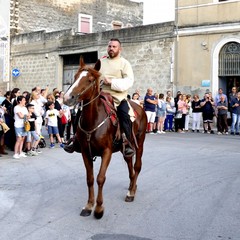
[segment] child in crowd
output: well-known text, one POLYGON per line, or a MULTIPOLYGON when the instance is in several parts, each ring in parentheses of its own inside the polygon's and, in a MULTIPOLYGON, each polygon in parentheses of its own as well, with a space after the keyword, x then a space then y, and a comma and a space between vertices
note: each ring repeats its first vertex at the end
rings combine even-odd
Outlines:
POLYGON ((38 152, 36 150, 37 147, 40 139, 39 135, 36 132, 36 127, 37 123, 36 119, 37 119, 36 115, 34 113, 34 105, 32 104, 27 104, 26 106, 28 110, 29 116, 28 120, 30 124, 30 131, 27 132, 27 138, 26 143, 27 151, 26 155, 29 156, 37 156, 38 154, 38 152))
POLYGON ((53 135, 55 134, 57 138, 59 143, 60 143, 60 147, 63 148, 64 146, 63 142, 62 144, 62 140, 60 137, 58 129, 58 121, 57 116, 62 117, 63 113, 63 111, 61 110, 58 111, 58 110, 54 108, 54 102, 49 101, 48 100, 47 105, 49 109, 50 110, 47 110, 45 118, 45 125, 48 131, 48 133, 50 137, 50 148, 54 148, 55 146, 54 142, 53 141, 53 135))

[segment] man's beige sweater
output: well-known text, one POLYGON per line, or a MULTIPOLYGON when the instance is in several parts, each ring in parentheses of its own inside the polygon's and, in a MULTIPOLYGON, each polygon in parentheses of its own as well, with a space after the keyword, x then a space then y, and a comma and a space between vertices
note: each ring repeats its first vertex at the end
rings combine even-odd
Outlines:
POLYGON ((122 100, 127 98, 128 89, 133 85, 134 81, 134 77, 132 68, 130 64, 127 60, 122 57, 119 56, 119 57, 111 59, 112 58, 105 58, 101 59, 101 69, 100 67, 101 78, 106 77, 111 78, 112 80, 112 84, 110 85, 104 85, 102 86, 102 90, 109 93, 113 96, 116 106, 118 106, 122 100))

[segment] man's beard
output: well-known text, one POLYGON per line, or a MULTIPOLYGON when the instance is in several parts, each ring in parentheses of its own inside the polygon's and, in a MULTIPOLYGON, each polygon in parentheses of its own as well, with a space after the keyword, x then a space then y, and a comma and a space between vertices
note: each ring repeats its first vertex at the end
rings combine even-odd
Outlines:
POLYGON ((116 53, 112 51, 109 51, 108 54, 110 58, 115 58, 118 54, 118 52, 116 53))

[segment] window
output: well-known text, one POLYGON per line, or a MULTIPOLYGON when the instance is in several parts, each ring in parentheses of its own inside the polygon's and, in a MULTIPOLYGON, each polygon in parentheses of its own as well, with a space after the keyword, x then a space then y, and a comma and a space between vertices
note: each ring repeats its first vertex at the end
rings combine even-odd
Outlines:
POLYGON ((78 32, 85 33, 92 33, 92 16, 90 15, 83 14, 79 14, 78 23, 78 32))

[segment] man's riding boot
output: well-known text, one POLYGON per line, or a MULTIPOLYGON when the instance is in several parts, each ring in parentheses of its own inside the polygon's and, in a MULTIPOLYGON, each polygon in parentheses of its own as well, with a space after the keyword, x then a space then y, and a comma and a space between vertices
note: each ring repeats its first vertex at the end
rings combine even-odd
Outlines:
POLYGON ((73 153, 75 150, 73 142, 74 141, 72 137, 67 143, 68 144, 65 144, 63 149, 67 152, 69 153, 73 153))
MULTIPOLYGON (((79 143, 77 139, 76 140, 76 135, 74 135, 74 137, 68 140, 67 144, 64 146, 64 150, 69 153, 73 153, 75 151, 81 153, 81 148, 79 143)), ((74 134, 76 134, 76 133, 78 122, 80 118, 81 114, 81 110, 79 109, 78 109, 75 119, 73 126, 74 124, 74 134)))
POLYGON ((117 108, 117 110, 120 126, 124 133, 122 134, 123 140, 123 155, 127 157, 130 157, 134 155, 135 151, 132 145, 131 144, 131 139, 132 125, 129 114, 128 115, 129 109, 129 108, 128 104, 126 100, 123 100, 117 108))
POLYGON ((76 140, 76 136, 74 136, 74 137, 70 139, 64 147, 64 150, 69 153, 73 153, 75 151, 79 153, 81 153, 81 147, 77 139, 76 140))
POLYGON ((131 157, 135 154, 135 150, 128 139, 126 137, 125 133, 122 134, 123 140, 123 155, 126 157, 131 157))

